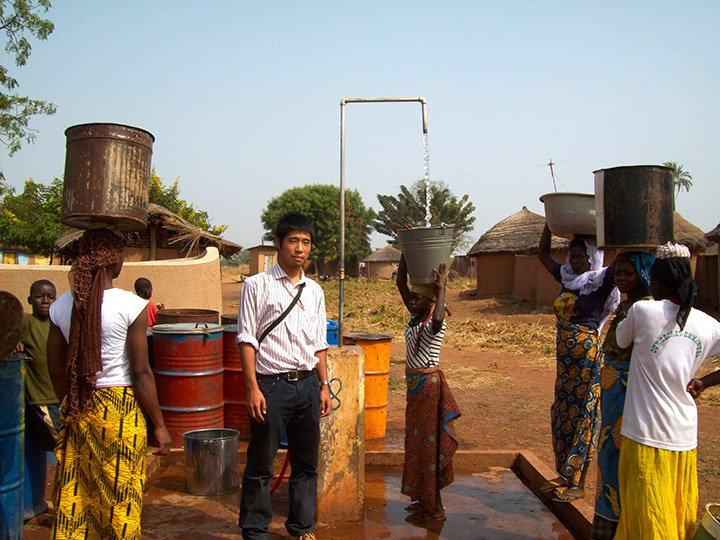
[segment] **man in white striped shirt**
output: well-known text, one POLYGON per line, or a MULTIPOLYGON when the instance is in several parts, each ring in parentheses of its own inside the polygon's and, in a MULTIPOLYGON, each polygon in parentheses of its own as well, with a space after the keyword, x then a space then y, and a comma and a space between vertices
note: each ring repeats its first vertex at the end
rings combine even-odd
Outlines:
POLYGON ((324 294, 320 286, 305 276, 303 269, 312 247, 314 226, 308 218, 300 214, 288 214, 279 221, 276 229, 275 242, 278 249, 278 263, 268 271, 251 277, 244 283, 239 301, 237 342, 245 380, 247 409, 250 417, 251 436, 243 478, 239 522, 244 540, 268 539, 272 513, 269 489, 275 455, 279 447, 282 430, 286 429, 292 473, 289 482, 290 512, 285 524, 290 536, 304 540, 314 540, 314 517, 317 505, 317 473, 319 442, 319 418, 330 414, 331 406, 327 369, 327 329, 324 294))

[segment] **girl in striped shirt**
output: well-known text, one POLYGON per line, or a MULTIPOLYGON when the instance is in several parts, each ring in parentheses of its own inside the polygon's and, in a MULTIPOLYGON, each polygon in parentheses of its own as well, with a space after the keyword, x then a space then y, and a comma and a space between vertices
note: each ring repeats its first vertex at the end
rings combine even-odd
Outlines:
POLYGON ((407 265, 403 254, 399 265, 396 283, 404 303, 412 316, 405 331, 406 347, 406 378, 407 386, 405 460, 401 487, 402 493, 411 497, 412 503, 405 509, 409 511, 406 521, 419 524, 446 520, 445 509, 442 503, 440 490, 454 481, 452 458, 459 445, 449 428, 452 421, 461 415, 439 365, 439 355, 446 327, 445 316, 445 293, 448 276, 444 262, 439 265, 436 285, 414 285, 410 288, 407 281, 407 265))

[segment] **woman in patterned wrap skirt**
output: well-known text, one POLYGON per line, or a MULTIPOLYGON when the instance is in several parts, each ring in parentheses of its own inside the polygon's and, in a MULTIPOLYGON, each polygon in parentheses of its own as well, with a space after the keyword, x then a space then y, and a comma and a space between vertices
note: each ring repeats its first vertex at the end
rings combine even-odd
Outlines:
POLYGON ((619 304, 620 295, 613 281, 614 264, 603 269, 603 253, 584 238, 576 238, 571 241, 566 261, 563 266, 551 257, 551 234, 547 224, 540 239, 538 256, 543 265, 562 286, 561 293, 554 304, 557 321, 556 355, 557 374, 555 384, 555 398, 551 408, 551 420, 552 440, 558 477, 546 483, 540 490, 548 492, 565 487, 555 500, 559 502, 568 502, 584 496, 584 486, 589 462, 595 454, 595 436, 599 414, 601 352, 599 335, 602 325, 619 304))
POLYGON ((444 263, 440 263, 436 285, 413 285, 411 290, 408 286, 406 262, 403 254, 399 265, 396 282, 402 298, 411 315, 405 334, 406 342, 406 378, 407 386, 405 456, 401 489, 402 493, 410 497, 412 502, 406 509, 409 513, 405 520, 412 523, 419 524, 445 520, 445 510, 439 491, 454 481, 452 459, 459 445, 451 430, 452 422, 461 414, 442 372, 439 368, 439 354, 446 328, 445 317, 445 290, 448 276, 444 263))

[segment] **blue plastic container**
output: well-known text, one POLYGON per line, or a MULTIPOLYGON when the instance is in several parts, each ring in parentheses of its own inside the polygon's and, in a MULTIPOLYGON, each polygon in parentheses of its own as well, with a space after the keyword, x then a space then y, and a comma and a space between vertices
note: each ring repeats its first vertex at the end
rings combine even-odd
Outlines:
POLYGON ((327 341, 329 345, 339 345, 339 325, 337 321, 331 320, 327 320, 327 341))
POLYGON ((24 390, 25 364, 24 355, 10 355, 0 360, 0 538, 14 540, 22 538, 23 516, 23 491, 24 469, 23 465, 24 441, 24 390))

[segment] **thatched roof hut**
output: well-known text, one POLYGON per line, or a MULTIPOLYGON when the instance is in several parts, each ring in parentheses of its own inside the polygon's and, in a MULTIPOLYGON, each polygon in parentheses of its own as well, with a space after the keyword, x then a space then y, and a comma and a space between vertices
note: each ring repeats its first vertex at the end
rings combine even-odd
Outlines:
MULTIPOLYGON (((184 219, 163 207, 150 202, 148 206, 148 227, 143 231, 139 232, 123 233, 125 240, 126 248, 135 248, 149 250, 149 256, 145 260, 155 260, 159 249, 168 249, 177 252, 177 257, 190 257, 199 255, 209 246, 217 248, 223 257, 228 258, 242 250, 242 246, 226 240, 195 227, 184 219)), ((57 239, 54 248, 64 262, 69 262, 74 258, 77 252, 77 242, 84 232, 83 230, 71 229, 68 233, 57 239)))
POLYGON ((692 253, 697 254, 705 252, 708 246, 706 237, 702 230, 685 219, 676 211, 674 213, 674 230, 675 242, 685 245, 689 248, 692 253))
POLYGON ((365 275, 370 278, 392 279, 393 274, 396 270, 401 258, 401 252, 392 246, 387 246, 377 250, 363 260, 365 264, 365 275))
MULTIPOLYGON (((479 239, 467 253, 469 257, 492 253, 496 254, 505 253, 510 254, 515 253, 529 255, 537 254, 539 240, 545 225, 545 217, 530 211, 524 205, 521 210, 499 222, 482 235, 479 239)), ((553 236, 552 241, 552 249, 557 251, 568 247, 569 241, 565 239, 553 236)))
POLYGON ((714 229, 706 234, 705 237, 708 241, 716 243, 720 243, 720 224, 718 224, 718 226, 714 229))
POLYGON ((386 262, 399 263, 401 256, 401 251, 391 246, 386 246, 375 251, 363 260, 363 262, 386 262))

